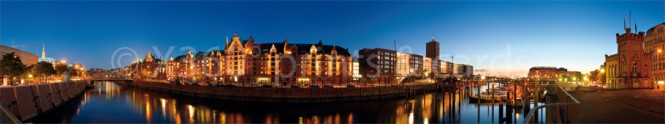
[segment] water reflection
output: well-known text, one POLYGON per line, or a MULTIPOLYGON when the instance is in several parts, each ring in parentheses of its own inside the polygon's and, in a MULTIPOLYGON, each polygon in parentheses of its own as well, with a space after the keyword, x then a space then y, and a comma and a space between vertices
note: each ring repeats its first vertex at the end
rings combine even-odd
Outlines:
POLYGON ((55 111, 35 119, 34 122, 95 123, 105 122, 110 123, 174 123, 178 124, 185 123, 264 123, 268 124, 283 123, 317 124, 321 123, 332 124, 357 123, 398 123, 402 124, 425 123, 486 123, 510 120, 504 123, 521 122, 522 117, 521 111, 514 111, 509 114, 510 119, 499 119, 499 105, 469 103, 467 96, 469 89, 438 93, 430 93, 410 98, 357 102, 314 104, 287 104, 265 103, 251 103, 213 100, 176 95, 122 86, 112 82, 98 83, 95 89, 86 91, 82 97, 74 100, 80 100, 80 102, 71 102, 55 111))

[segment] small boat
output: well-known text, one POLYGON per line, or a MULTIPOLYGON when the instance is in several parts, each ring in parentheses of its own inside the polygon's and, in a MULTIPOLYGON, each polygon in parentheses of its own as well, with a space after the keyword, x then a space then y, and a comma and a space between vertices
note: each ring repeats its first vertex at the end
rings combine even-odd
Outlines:
POLYGON ((497 92, 497 93, 493 94, 495 95, 493 96, 490 94, 486 93, 482 93, 478 96, 479 95, 471 95, 469 96, 470 100, 470 102, 477 102, 479 101, 483 103, 495 101, 493 102, 499 102, 507 100, 507 96, 504 92, 503 94, 497 92))
POLYGON ((492 102, 492 101, 496 102, 500 102, 505 101, 508 99, 507 93, 505 90, 507 89, 504 87, 494 87, 486 89, 485 88, 485 92, 481 92, 480 94, 469 94, 470 102, 472 102, 474 103, 479 101, 484 103, 487 102, 492 102))

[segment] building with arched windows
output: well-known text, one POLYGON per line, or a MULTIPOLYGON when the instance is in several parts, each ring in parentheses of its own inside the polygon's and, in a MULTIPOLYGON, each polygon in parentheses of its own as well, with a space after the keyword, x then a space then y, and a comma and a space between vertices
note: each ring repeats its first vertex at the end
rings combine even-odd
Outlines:
POLYGON ((649 53, 654 53, 652 54, 651 54, 652 60, 652 68, 651 66, 652 73, 651 77, 653 82, 664 81, 665 79, 665 55, 663 54, 663 50, 665 50, 665 23, 661 23, 647 30, 645 38, 645 52, 649 53))
POLYGON ((624 23, 625 33, 622 34, 616 33, 616 41, 618 48, 617 54, 609 55, 605 55, 605 62, 603 66, 605 70, 605 87, 611 89, 640 88, 654 88, 653 82, 650 77, 651 75, 651 64, 652 62, 651 57, 653 52, 649 51, 645 51, 645 32, 631 32, 631 28, 627 28, 624 23))
POLYGON ((228 37, 224 48, 220 50, 213 50, 205 52, 199 52, 193 53, 190 51, 185 55, 178 56, 165 62, 163 72, 165 72, 167 80, 180 80, 185 82, 223 84, 231 84, 249 86, 257 86, 264 85, 279 86, 304 85, 317 83, 320 86, 347 85, 352 81, 352 58, 347 49, 339 46, 331 45, 324 45, 322 40, 315 44, 291 44, 286 38, 283 42, 255 44, 252 35, 246 40, 242 40, 236 32, 233 37, 229 42, 228 37))

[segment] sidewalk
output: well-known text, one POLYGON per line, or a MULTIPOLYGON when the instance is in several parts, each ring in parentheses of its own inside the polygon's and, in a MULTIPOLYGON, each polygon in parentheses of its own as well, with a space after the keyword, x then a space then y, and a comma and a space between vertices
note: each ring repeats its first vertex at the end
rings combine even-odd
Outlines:
POLYGON ((573 96, 581 102, 580 123, 665 123, 664 108, 665 104, 662 90, 644 89, 630 89, 628 90, 621 90, 605 91, 604 93, 598 92, 584 92, 572 93, 573 96))

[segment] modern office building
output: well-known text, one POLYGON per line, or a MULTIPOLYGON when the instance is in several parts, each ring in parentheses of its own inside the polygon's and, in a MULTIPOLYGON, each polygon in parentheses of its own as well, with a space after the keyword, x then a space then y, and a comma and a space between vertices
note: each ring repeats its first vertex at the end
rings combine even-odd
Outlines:
POLYGON ((357 81, 358 80, 362 78, 362 75, 360 73, 360 68, 359 59, 357 57, 353 57, 352 68, 353 80, 357 81))
POLYGON ((434 36, 432 36, 432 40, 430 42, 426 43, 426 57, 429 58, 438 59, 440 54, 440 49, 439 42, 434 39, 434 36))
POLYGON ((453 72, 456 77, 461 78, 472 78, 473 76, 473 66, 465 64, 454 64, 454 67, 453 72))
POLYGON ((386 84, 393 84, 397 83, 395 78, 396 74, 397 58, 397 51, 379 48, 370 49, 366 48, 359 51, 359 56, 360 74, 364 77, 369 78, 379 83, 386 84))
POLYGON ((398 82, 400 82, 406 78, 411 77, 417 77, 424 76, 425 74, 423 67, 424 60, 422 56, 414 54, 404 53, 400 52, 396 52, 397 56, 397 60, 396 77, 398 82))
POLYGON ((0 45, 0 55, 3 55, 8 54, 13 52, 18 57, 20 58, 22 63, 25 65, 32 65, 37 63, 39 58, 38 57, 37 55, 27 52, 14 48, 8 46, 0 45))

